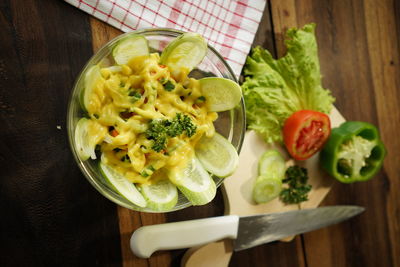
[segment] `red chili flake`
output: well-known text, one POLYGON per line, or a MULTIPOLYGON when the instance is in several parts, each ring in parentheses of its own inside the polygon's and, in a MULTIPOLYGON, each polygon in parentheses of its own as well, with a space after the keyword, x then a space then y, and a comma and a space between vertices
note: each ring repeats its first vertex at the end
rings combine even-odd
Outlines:
POLYGON ((115 137, 119 135, 118 131, 114 129, 110 132, 111 137, 112 136, 115 137))
POLYGON ((167 66, 160 64, 159 65, 161 68, 165 68, 167 66))

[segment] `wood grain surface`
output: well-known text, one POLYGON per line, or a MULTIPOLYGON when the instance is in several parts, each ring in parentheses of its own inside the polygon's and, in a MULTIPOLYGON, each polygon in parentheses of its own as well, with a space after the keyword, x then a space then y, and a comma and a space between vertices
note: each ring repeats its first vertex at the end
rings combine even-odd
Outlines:
POLYGON ((47 0, 37 1, 12 0, 0 2, 0 126, 0 266, 87 266, 120 264, 121 260, 121 252, 117 212, 115 205, 100 195, 85 179, 78 168, 69 148, 66 125, 66 114, 68 101, 75 78, 82 67, 92 54, 91 29, 88 16, 63 2, 47 0))
MULTIPOLYGON (((116 206, 102 196, 88 183, 75 164, 69 148, 65 124, 68 99, 76 76, 94 51, 121 32, 62 1, 40 0, 2 0, 0 4, 0 121, 2 125, 0 148, 0 266, 179 266, 185 250, 156 252, 150 259, 138 259, 129 251, 129 239, 132 232, 143 225, 216 216, 224 213, 222 194, 218 191, 216 199, 207 205, 164 214, 139 213, 116 206)), ((300 27, 309 22, 317 23, 317 39, 324 87, 331 89, 336 99, 335 105, 347 120, 358 120, 370 122, 378 126, 388 151, 382 171, 373 179, 367 182, 347 185, 336 182, 322 205, 354 204, 367 207, 362 215, 343 223, 296 237, 291 243, 275 242, 234 253, 229 266, 306 266, 310 267, 357 266, 400 266, 400 141, 399 137, 400 111, 400 2, 394 0, 272 0, 267 5, 254 44, 267 48, 277 57, 285 54, 283 42, 285 30, 294 26, 300 27)))
POLYGON ((400 236, 400 200, 398 196, 400 191, 400 176, 399 172, 400 154, 400 142, 397 136, 400 119, 399 46, 398 36, 400 24, 399 2, 394 1, 291 1, 272 1, 271 6, 278 54, 283 55, 282 34, 288 27, 299 26, 311 21, 317 22, 317 35, 319 46, 319 52, 324 85, 332 90, 336 99, 336 105, 347 120, 358 120, 371 122, 379 127, 383 139, 388 149, 388 154, 382 171, 370 182, 347 185, 337 183, 324 202, 325 205, 344 204, 357 204, 368 208, 364 214, 348 222, 304 235, 303 248, 307 266, 400 266, 400 248, 398 240, 400 236))

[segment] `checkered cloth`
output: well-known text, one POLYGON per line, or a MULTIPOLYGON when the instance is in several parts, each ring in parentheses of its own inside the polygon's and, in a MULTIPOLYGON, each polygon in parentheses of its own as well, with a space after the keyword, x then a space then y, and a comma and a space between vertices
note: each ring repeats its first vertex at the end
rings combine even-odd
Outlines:
POLYGON ((178 30, 196 32, 201 34, 207 39, 209 44, 215 48, 227 61, 233 70, 237 77, 239 76, 252 43, 264 10, 266 0, 151 0, 64 0, 67 2, 104 21, 125 32, 146 28, 159 27, 173 28, 178 30))

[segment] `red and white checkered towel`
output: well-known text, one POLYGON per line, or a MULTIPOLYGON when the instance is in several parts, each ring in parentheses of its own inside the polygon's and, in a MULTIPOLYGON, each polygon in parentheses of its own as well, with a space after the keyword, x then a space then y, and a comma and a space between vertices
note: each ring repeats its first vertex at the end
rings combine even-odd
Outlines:
POLYGON ((104 21, 125 32, 140 29, 155 27, 163 27, 172 28, 184 31, 197 32, 207 39, 209 44, 215 48, 227 61, 233 70, 237 77, 239 76, 252 43, 264 10, 266 0, 151 0, 64 0, 67 2, 104 21))

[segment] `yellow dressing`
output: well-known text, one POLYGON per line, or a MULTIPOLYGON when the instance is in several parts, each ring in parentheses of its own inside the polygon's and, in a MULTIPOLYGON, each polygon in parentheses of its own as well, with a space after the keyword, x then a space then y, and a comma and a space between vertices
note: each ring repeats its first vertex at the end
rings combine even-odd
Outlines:
MULTIPOLYGON (((179 75, 171 75, 171 69, 158 63, 160 58, 157 52, 149 55, 136 57, 124 65, 101 68, 99 78, 93 83, 95 87, 91 91, 88 113, 93 123, 89 130, 89 134, 95 144, 100 144, 102 153, 102 159, 133 183, 149 183, 161 179, 166 179, 167 175, 172 177, 186 166, 188 161, 194 157, 194 148, 197 142, 203 135, 212 136, 215 131, 213 123, 217 118, 217 113, 208 111, 206 105, 197 99, 202 96, 200 86, 197 80, 187 77, 188 72, 184 70, 179 70, 179 75), (146 132, 149 126, 149 122, 154 119, 172 119, 179 113, 186 114, 197 127, 195 134, 189 138, 185 133, 169 139, 164 150, 157 152, 151 148, 154 141, 147 139, 146 132), (175 87, 171 90, 165 90, 166 80, 175 87)), ((180 181, 171 181, 178 184, 180 181)))

